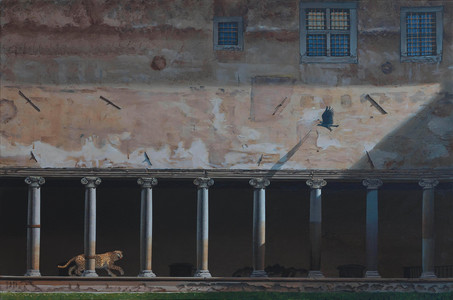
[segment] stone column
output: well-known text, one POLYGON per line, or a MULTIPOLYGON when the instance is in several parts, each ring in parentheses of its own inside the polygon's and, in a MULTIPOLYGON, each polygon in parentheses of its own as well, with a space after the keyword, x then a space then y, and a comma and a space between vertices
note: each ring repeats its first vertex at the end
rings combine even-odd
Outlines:
POLYGON ((208 238, 209 220, 208 197, 208 188, 214 184, 214 180, 210 178, 205 178, 202 177, 194 179, 194 183, 197 187, 197 269, 193 277, 212 277, 208 269, 208 238))
POLYGON ((312 278, 320 278, 324 277, 321 271, 321 252, 322 230, 321 226, 322 222, 322 211, 321 192, 321 188, 325 186, 328 183, 322 179, 310 179, 305 182, 311 188, 310 195, 310 226, 309 224, 310 234, 311 253, 310 270, 307 277, 312 278))
POLYGON ((379 179, 366 179, 361 183, 367 187, 366 210, 366 252, 367 270, 365 276, 367 278, 379 278, 381 277, 378 271, 378 188, 384 183, 379 179))
POLYGON ((30 176, 25 179, 25 181, 28 185, 28 206, 27 229, 27 271, 25 276, 41 276, 39 268, 40 258, 40 186, 45 183, 45 179, 42 177, 30 176))
POLYGON ((140 178, 136 181, 141 187, 141 201, 140 236, 140 271, 139 277, 156 277, 152 270, 152 220, 153 216, 152 197, 152 187, 157 185, 157 178, 140 178))
POLYGON ((84 250, 86 265, 85 270, 81 276, 88 277, 96 277, 98 276, 95 270, 96 241, 96 187, 101 183, 101 179, 97 177, 85 177, 81 179, 81 183, 85 186, 85 209, 84 244, 84 250))
POLYGON ((265 270, 265 212, 265 188, 270 185, 270 181, 266 178, 252 178, 248 183, 254 188, 253 207, 253 271, 250 277, 267 277, 265 270))
POLYGON ((436 278, 434 270, 434 243, 435 245, 434 236, 434 188, 438 185, 438 181, 433 179, 423 179, 419 181, 419 185, 423 188, 422 213, 422 273, 421 278, 436 278))

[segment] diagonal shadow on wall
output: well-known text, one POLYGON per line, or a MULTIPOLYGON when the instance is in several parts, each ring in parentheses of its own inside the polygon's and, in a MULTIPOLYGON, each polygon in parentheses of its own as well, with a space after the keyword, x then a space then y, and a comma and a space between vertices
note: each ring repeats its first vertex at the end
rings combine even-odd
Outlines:
POLYGON ((427 103, 425 107, 414 116, 405 122, 399 127, 386 136, 369 151, 362 156, 350 169, 414 169, 453 168, 453 94, 444 91, 445 89, 441 89, 437 96, 427 103))

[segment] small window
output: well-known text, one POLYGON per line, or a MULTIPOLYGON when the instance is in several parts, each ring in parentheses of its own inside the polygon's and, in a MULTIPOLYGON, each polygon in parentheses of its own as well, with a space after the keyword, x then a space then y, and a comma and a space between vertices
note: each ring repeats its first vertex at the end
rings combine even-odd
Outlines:
POLYGON ((242 17, 214 17, 214 26, 213 30, 214 36, 214 50, 243 50, 243 26, 242 17))
POLYGON ((341 3, 310 3, 300 2, 300 30, 301 34, 300 41, 301 63, 357 63, 357 7, 356 3, 349 2, 341 3))
POLYGON ((442 7, 405 7, 401 9, 400 19, 401 17, 401 61, 406 62, 437 62, 441 61, 442 53, 442 34, 443 30, 442 19, 442 7))

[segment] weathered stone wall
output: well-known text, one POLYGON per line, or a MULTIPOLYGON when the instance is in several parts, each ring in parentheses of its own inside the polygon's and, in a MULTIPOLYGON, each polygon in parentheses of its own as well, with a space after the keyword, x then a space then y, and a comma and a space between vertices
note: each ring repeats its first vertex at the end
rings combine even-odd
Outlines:
POLYGON ((299 64, 299 1, 67 1, 1 1, 1 34, 0 167, 157 168, 324 169, 453 168, 453 98, 453 45, 453 3, 449 1, 358 1, 358 64, 299 64), (442 5, 444 9, 443 57, 441 63, 400 63, 399 11, 401 6, 427 6, 442 5), (212 20, 214 16, 242 16, 244 20, 244 51, 213 51, 212 20), (336 127, 332 131, 316 126, 326 106, 334 107, 336 127), (388 114, 381 114, 365 97, 368 93, 388 114), (19 95, 20 90, 41 110, 36 110, 19 95), (106 97, 120 107, 107 106, 100 96, 106 97))

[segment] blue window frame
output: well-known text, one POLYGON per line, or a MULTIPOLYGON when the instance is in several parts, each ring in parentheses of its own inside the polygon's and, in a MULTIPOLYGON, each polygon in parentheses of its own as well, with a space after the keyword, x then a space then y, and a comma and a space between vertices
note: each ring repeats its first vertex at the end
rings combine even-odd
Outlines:
POLYGON ((242 17, 215 17, 213 22, 214 50, 243 50, 243 24, 242 17))
POLYGON ((441 61, 442 55, 442 34, 443 30, 442 17, 443 7, 403 7, 400 12, 401 32, 401 61, 406 62, 437 62, 441 61))
POLYGON ((322 3, 316 2, 300 2, 300 54, 302 63, 357 63, 357 4, 354 2, 333 3, 327 2, 322 3))

